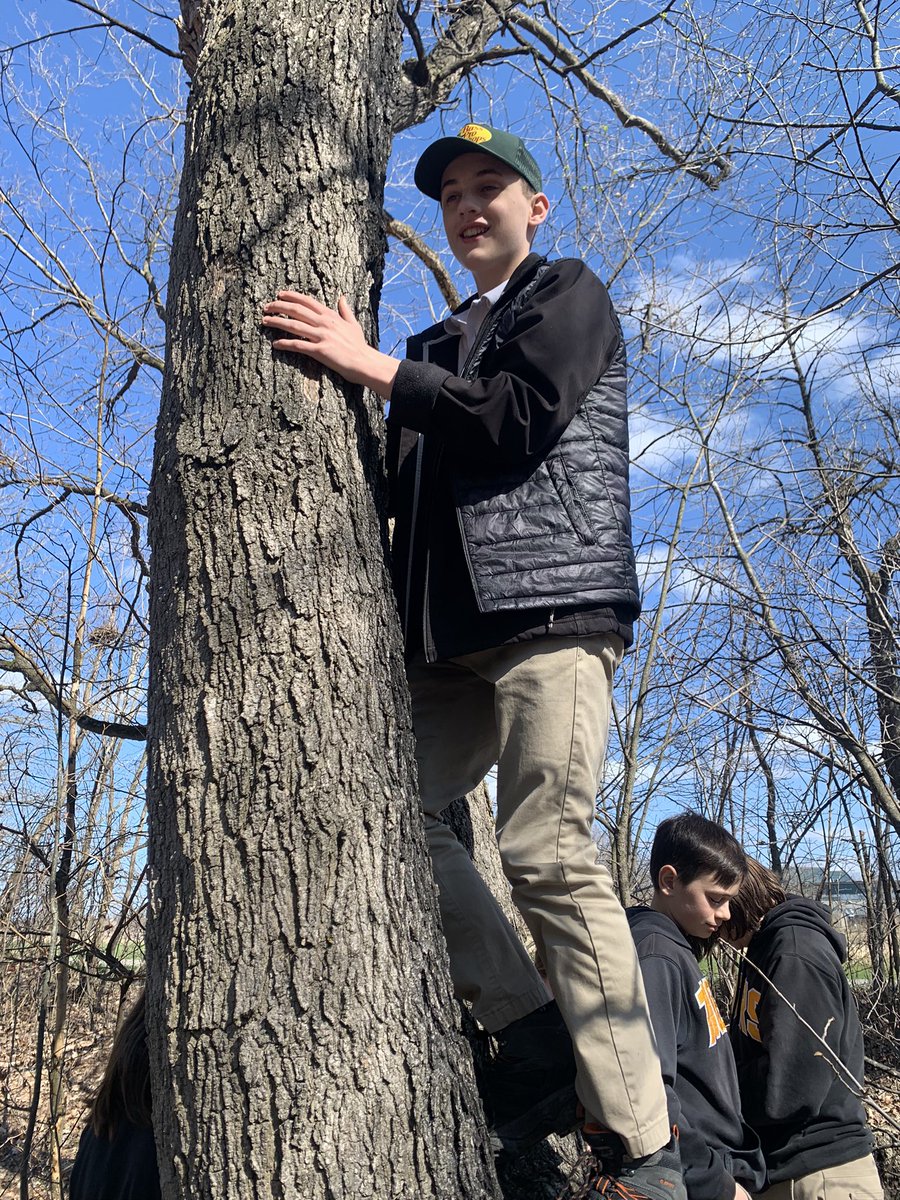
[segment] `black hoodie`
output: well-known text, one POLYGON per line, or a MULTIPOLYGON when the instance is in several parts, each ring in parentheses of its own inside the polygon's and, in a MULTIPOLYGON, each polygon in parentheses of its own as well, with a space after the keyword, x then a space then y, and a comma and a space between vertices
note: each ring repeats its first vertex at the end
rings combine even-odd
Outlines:
POLYGON ((678 1126, 680 1151, 688 1200, 732 1200, 735 1179, 751 1192, 758 1191, 764 1180, 763 1162, 757 1139, 741 1118, 737 1077, 727 1031, 707 981, 692 952, 688 940, 672 918, 643 906, 626 910, 640 962, 667 1095, 671 1123, 678 1126))
POLYGON ((153 1128, 137 1126, 121 1117, 114 1138, 97 1137, 90 1125, 83 1131, 70 1180, 69 1189, 70 1200, 160 1200, 161 1193, 153 1128))
POLYGON ((831 925, 827 908, 817 902, 794 896, 769 911, 749 945, 739 977, 731 1031, 745 1118, 760 1135, 771 1185, 865 1157, 871 1150, 871 1136, 859 1096, 864 1067, 863 1037, 855 1003, 841 963, 846 959, 846 941, 831 925), (814 1034, 825 1038, 830 1054, 814 1034))

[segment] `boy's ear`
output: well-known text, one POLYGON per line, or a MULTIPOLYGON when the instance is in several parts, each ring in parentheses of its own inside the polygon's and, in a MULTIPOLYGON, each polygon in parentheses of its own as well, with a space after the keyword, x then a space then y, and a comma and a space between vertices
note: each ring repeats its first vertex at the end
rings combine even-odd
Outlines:
POLYGON ((531 199, 531 212, 529 218, 529 226, 533 229, 535 229, 546 220, 550 209, 550 203, 548 198, 543 192, 537 192, 531 199))
POLYGON ((658 889, 664 894, 668 895, 672 894, 678 875, 677 871, 671 864, 666 864, 659 870, 657 884, 658 889))

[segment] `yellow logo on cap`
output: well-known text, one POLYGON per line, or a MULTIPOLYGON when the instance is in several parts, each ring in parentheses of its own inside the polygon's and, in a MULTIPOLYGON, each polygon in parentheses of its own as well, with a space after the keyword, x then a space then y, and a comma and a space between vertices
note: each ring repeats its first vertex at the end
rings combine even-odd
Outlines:
POLYGON ((471 142, 478 144, 489 141, 493 135, 490 130, 478 124, 466 124, 459 132, 458 136, 471 142))

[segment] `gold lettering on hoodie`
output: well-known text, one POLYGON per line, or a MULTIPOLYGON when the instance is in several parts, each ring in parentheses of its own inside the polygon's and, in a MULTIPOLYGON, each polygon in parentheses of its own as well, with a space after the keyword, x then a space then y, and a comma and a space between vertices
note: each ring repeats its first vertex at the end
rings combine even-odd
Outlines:
POLYGON ((709 1047, 712 1048, 720 1038, 727 1032, 725 1023, 722 1018, 708 981, 704 976, 696 992, 695 998, 701 1010, 705 1012, 709 1035, 709 1047))

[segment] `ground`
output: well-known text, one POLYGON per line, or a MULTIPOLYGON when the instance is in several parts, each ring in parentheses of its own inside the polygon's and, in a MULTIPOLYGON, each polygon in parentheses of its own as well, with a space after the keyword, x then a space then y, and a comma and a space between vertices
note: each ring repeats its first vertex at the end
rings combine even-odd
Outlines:
MULTIPOLYGON (((0 1076, 0 1200, 20 1196, 23 1144, 33 1097, 35 1066, 35 1039, 39 977, 37 973, 9 963, 4 967, 3 988, 0 998, 0 1046, 4 1047, 0 1076)), ((118 1012, 120 988, 92 981, 72 992, 66 1044, 66 1078, 68 1097, 61 1123, 61 1145, 64 1170, 71 1168, 91 1094, 101 1077, 118 1012)), ((887 1200, 900 1200, 900 1038, 897 1033, 896 1004, 889 1002, 884 992, 873 997, 870 990, 860 996, 860 1007, 866 1029, 868 1058, 866 1096, 869 1117, 876 1135, 877 1153, 887 1200)), ((28 1178, 28 1200, 51 1200, 47 1146, 49 1109, 45 1074, 42 1084, 34 1142, 28 1178)))

